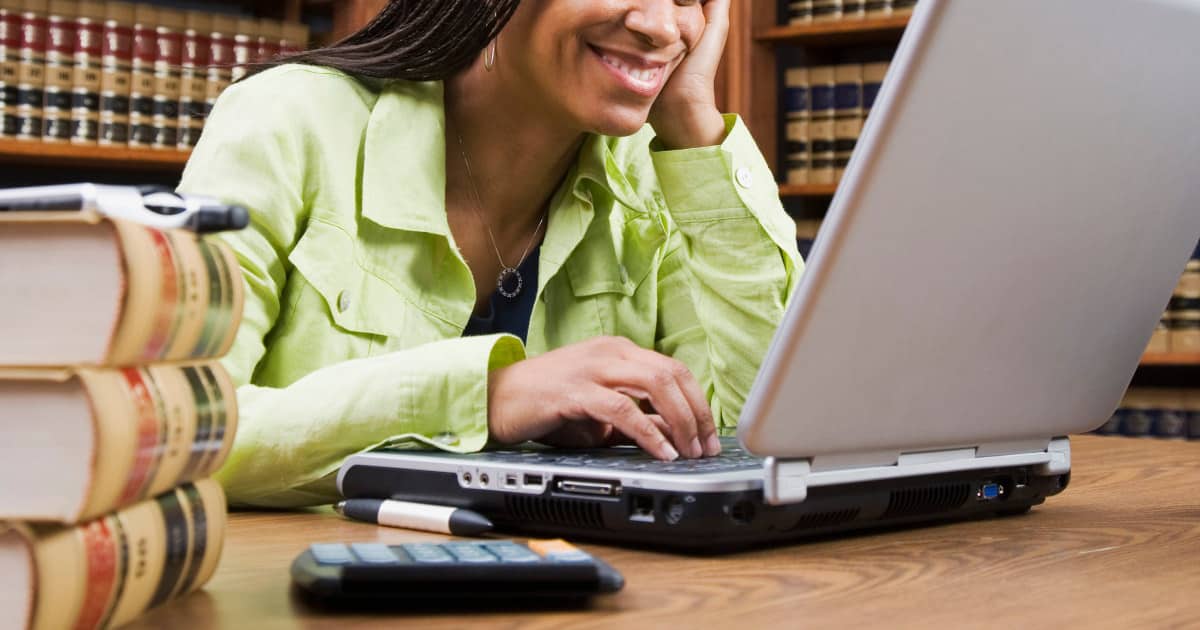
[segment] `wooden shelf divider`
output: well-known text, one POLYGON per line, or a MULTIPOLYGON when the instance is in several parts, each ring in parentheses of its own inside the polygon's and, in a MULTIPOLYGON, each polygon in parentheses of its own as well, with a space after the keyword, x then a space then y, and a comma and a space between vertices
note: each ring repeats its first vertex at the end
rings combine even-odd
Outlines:
POLYGON ((811 46, 831 46, 865 42, 897 41, 907 25, 910 16, 891 16, 893 17, 853 20, 853 19, 798 25, 771 26, 756 33, 756 40, 765 43, 778 43, 811 46))
POLYGON ((815 184, 799 185, 781 184, 779 188, 781 197, 832 197, 836 192, 838 184, 815 184))
POLYGON ((1143 356, 1141 364, 1144 366, 1195 366, 1200 367, 1200 353, 1148 353, 1143 356))
POLYGON ((4 139, 0 141, 0 163, 10 164, 17 163, 26 165, 77 167, 122 170, 159 171, 182 171, 191 152, 172 149, 162 150, 155 149, 50 143, 35 141, 21 141, 4 139))

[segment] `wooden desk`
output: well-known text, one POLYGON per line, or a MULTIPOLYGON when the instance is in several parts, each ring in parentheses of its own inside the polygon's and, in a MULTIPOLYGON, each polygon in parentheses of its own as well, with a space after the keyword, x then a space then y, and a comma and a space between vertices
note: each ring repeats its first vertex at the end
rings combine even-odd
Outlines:
POLYGON ((1068 490, 1022 517, 962 523, 850 537, 705 559, 584 544, 625 574, 628 586, 620 594, 599 600, 592 610, 577 612, 335 617, 315 613, 289 597, 288 568, 293 557, 314 541, 380 541, 392 543, 440 537, 344 521, 326 510, 307 513, 234 513, 221 566, 205 591, 148 614, 131 628, 346 628, 398 626, 458 628, 473 624, 512 628, 691 627, 850 627, 863 625, 940 628, 969 626, 1016 627, 1195 627, 1200 625, 1200 444, 1086 436, 1074 439, 1074 478, 1068 490))

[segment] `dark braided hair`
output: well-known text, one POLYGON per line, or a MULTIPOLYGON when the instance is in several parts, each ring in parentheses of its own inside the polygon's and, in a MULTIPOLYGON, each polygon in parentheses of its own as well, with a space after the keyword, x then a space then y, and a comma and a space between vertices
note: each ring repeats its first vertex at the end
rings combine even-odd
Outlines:
POLYGON ((520 0, 389 0, 384 9, 361 30, 328 47, 290 55, 262 65, 256 71, 286 63, 296 63, 331 67, 355 76, 383 79, 402 79, 414 81, 443 80, 467 68, 510 19, 520 0))

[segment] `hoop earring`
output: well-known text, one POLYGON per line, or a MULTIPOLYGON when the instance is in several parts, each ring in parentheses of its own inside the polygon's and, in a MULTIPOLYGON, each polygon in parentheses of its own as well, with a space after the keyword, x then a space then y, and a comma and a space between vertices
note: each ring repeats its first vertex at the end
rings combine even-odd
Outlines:
POLYGON ((490 71, 494 70, 496 62, 498 37, 492 40, 485 50, 484 63, 485 70, 490 71))

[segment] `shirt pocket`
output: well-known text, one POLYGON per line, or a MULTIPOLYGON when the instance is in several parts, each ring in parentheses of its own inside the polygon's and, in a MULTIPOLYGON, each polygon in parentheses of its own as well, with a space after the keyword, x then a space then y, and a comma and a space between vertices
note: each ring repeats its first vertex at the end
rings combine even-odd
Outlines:
POLYGON ((343 355, 342 360, 368 356, 385 350, 389 339, 403 336, 412 315, 412 305, 395 287, 364 269, 358 257, 358 249, 354 237, 341 227, 319 220, 311 220, 302 238, 289 255, 289 261, 319 299, 316 304, 306 304, 313 296, 306 296, 303 286, 297 287, 301 293, 294 308, 293 319, 300 321, 308 317, 324 320, 329 328, 329 340, 311 330, 305 343, 321 343, 334 346, 334 355, 343 355), (304 313, 316 310, 320 313, 304 313))

